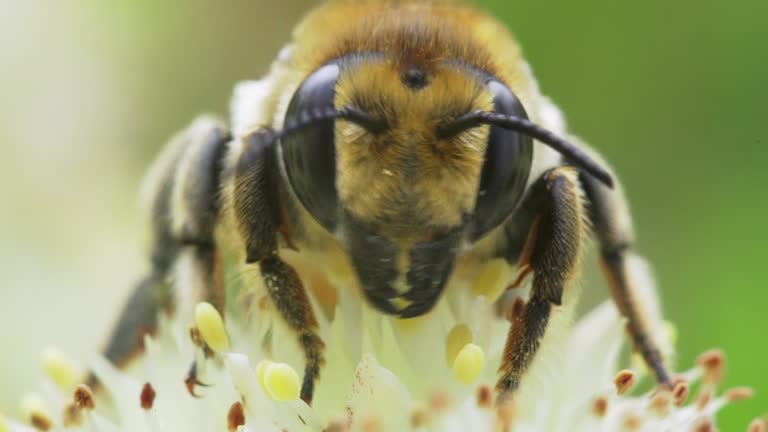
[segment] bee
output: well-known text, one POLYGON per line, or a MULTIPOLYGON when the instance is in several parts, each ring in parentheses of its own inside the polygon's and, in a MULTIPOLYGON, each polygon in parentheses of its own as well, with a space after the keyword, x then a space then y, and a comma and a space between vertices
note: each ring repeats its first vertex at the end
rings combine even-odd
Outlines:
MULTIPOLYGON (((551 318, 576 275, 580 255, 591 235, 598 240, 603 267, 635 348, 662 385, 671 380, 650 330, 649 318, 638 300, 641 274, 631 265, 633 236, 629 210, 617 179, 595 151, 567 133, 557 108, 541 93, 516 41, 498 21, 474 8, 454 2, 384 1, 333 1, 315 8, 295 29, 293 37, 261 80, 242 83, 236 89, 229 123, 204 116, 195 121, 169 144, 150 172, 146 195, 152 218, 151 269, 128 300, 105 349, 106 358, 121 365, 140 350, 140 335, 156 328, 159 311, 176 308, 171 278, 188 280, 198 295, 223 311, 226 273, 257 271, 274 308, 294 332, 307 361, 300 396, 309 404, 324 361, 324 345, 302 276, 308 272, 350 284, 372 309, 401 319, 429 314, 446 288, 462 275, 475 274, 489 261, 503 259, 509 267, 531 277, 531 292, 521 312, 512 319, 496 387, 500 398, 511 397, 536 354, 551 318), (238 263, 234 271, 224 265, 233 255, 238 263)), ((191 392, 197 383, 194 366, 187 381, 191 392)))

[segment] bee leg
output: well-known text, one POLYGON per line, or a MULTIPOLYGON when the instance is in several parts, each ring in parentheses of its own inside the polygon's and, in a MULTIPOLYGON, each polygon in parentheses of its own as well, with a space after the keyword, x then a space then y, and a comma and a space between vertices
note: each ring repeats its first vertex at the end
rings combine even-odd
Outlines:
MULTIPOLYGON (((218 211, 219 165, 229 138, 227 130, 217 121, 207 118, 200 118, 171 142, 160 156, 150 172, 144 195, 149 201, 151 220, 151 250, 149 274, 137 287, 125 305, 107 343, 104 356, 119 367, 143 350, 143 335, 156 332, 159 312, 170 312, 177 308, 179 298, 202 297, 221 309, 223 305, 222 285, 217 279, 217 256, 213 232, 218 211), (180 283, 178 279, 187 279, 189 293, 173 292, 180 283), (179 276, 173 285, 169 281, 174 271, 187 273, 179 276)), ((96 382, 92 376, 89 381, 96 382)))
POLYGON ((534 224, 529 236, 532 240, 529 261, 534 275, 531 296, 522 313, 514 317, 505 347, 497 387, 500 401, 509 398, 518 387, 522 376, 531 364, 546 330, 553 307, 561 304, 564 286, 568 283, 577 265, 586 226, 580 188, 575 169, 560 167, 544 173, 534 185, 525 205, 535 207, 538 213, 538 223, 534 224))
POLYGON ((234 180, 234 209, 239 231, 245 240, 246 250, 246 264, 258 263, 262 278, 272 302, 287 324, 295 331, 306 358, 306 365, 300 397, 309 404, 312 400, 315 382, 319 375, 320 368, 324 362, 323 353, 324 344, 317 332, 318 325, 304 287, 296 271, 278 255, 277 232, 288 232, 281 218, 281 204, 277 193, 278 189, 275 147, 270 130, 262 130, 251 135, 247 140, 245 149, 235 169, 234 180))
POLYGON ((657 344, 651 336, 651 317, 648 311, 643 310, 643 304, 639 300, 642 292, 641 285, 649 279, 644 266, 632 265, 631 260, 635 257, 631 250, 634 241, 634 237, 629 210, 622 191, 618 185, 613 189, 609 189, 590 176, 582 173, 580 179, 588 199, 588 214, 593 226, 594 233, 600 243, 602 267, 616 303, 621 313, 627 320, 627 329, 636 351, 640 353, 659 384, 671 386, 670 376, 665 366, 657 344))

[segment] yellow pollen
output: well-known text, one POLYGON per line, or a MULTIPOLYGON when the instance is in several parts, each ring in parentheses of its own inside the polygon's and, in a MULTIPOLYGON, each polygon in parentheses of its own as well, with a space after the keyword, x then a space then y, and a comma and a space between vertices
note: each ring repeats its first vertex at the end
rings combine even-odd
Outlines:
POLYGON ((505 259, 495 259, 488 262, 483 268, 477 278, 472 288, 472 293, 479 296, 481 295, 485 296, 489 302, 493 303, 502 295, 506 288, 508 283, 512 278, 512 271, 505 259))
POLYGON ((448 367, 452 367, 457 356, 462 349, 468 344, 473 342, 473 337, 472 332, 468 325, 462 323, 453 327, 446 337, 446 359, 448 367))
POLYGON ((210 303, 202 302, 195 307, 195 322, 197 327, 205 342, 213 351, 217 352, 226 351, 229 347, 229 339, 227 335, 222 317, 216 309, 210 303))
POLYGON ((485 358, 485 354, 481 347, 471 343, 468 343, 460 350, 456 357, 452 367, 455 377, 464 384, 470 384, 478 378, 484 368, 485 358))
POLYGON ((267 361, 261 361, 256 368, 256 374, 266 394, 272 399, 276 401, 289 401, 298 399, 300 395, 300 380, 298 375, 294 369, 287 364, 267 361))
POLYGON ((73 388, 76 383, 80 380, 80 374, 66 357, 63 353, 53 348, 49 348, 43 351, 41 360, 43 369, 46 374, 61 390, 67 392, 73 388))

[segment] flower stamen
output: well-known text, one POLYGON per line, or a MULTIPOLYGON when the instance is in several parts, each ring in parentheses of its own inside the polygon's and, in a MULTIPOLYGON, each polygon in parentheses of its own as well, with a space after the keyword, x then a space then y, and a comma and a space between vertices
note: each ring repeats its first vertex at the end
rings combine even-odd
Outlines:
POLYGON ((618 395, 620 396, 625 394, 631 390, 634 386, 636 382, 636 377, 634 372, 626 369, 619 372, 614 379, 614 384, 618 395))
POLYGON ((485 354, 482 348, 472 343, 468 343, 458 353, 452 367, 455 377, 464 384, 468 385, 475 381, 483 371, 485 360, 485 354))
POLYGON ((226 351, 229 347, 229 340, 222 317, 216 309, 210 303, 202 302, 195 307, 195 324, 207 346, 212 350, 216 352, 226 351))

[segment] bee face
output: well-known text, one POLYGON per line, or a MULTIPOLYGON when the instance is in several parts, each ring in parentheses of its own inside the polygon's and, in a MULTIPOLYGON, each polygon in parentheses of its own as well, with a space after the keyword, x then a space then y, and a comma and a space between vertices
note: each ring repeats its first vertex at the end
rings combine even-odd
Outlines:
POLYGON ((488 73, 452 59, 416 62, 375 54, 355 54, 325 64, 311 74, 297 90, 287 112, 286 122, 303 111, 330 106, 337 108, 353 107, 365 113, 384 127, 374 132, 357 123, 340 120, 334 123, 315 126, 282 141, 283 157, 289 179, 302 204, 327 228, 333 231, 342 215, 350 216, 368 232, 393 240, 409 242, 429 241, 446 233, 461 230, 473 241, 502 222, 518 202, 527 181, 532 155, 532 140, 514 132, 483 126, 446 136, 439 135, 440 127, 470 112, 500 112, 525 116, 525 110, 511 91, 488 73))

